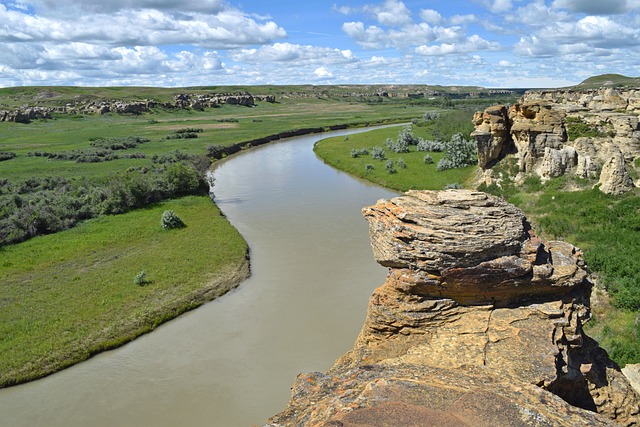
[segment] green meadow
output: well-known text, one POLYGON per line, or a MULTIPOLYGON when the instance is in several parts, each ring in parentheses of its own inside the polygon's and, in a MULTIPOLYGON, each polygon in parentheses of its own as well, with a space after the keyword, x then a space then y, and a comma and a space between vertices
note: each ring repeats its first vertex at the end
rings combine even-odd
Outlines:
POLYGON ((50 235, 37 237, 20 244, 0 248, 0 378, 0 385, 4 386, 35 379, 86 359, 97 352, 120 345, 189 309, 196 307, 226 292, 248 274, 247 245, 207 196, 188 196, 119 215, 102 217, 87 221, 74 228, 50 235), (160 219, 164 210, 174 210, 187 225, 183 228, 166 230, 161 227, 160 219), (141 271, 145 272, 143 281, 136 283, 136 277, 141 271))

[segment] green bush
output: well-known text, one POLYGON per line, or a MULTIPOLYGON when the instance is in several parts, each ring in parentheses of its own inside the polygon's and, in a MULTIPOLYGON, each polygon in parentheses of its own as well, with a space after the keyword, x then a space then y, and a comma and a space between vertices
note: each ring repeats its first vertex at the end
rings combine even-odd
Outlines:
POLYGON ((371 155, 373 159, 379 160, 383 160, 386 158, 386 154, 383 148, 378 146, 371 148, 371 155))
POLYGON ((134 284, 138 285, 139 286, 143 286, 147 284, 148 282, 146 278, 146 272, 145 270, 141 270, 135 277, 134 280, 134 284))
POLYGON ((397 171, 395 168, 395 166, 393 160, 388 160, 385 164, 385 168, 389 174, 393 174, 397 172, 397 171))
POLYGON ((167 210, 163 212, 161 219, 161 225, 163 229, 171 229, 182 228, 186 226, 184 222, 178 216, 173 210, 167 210))

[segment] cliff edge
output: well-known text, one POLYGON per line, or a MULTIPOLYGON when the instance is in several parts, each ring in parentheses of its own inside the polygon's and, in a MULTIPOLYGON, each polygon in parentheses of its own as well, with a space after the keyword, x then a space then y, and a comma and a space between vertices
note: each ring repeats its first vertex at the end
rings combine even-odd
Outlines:
POLYGON ((341 357, 327 373, 300 374, 294 384, 288 408, 269 420, 269 426, 557 426, 640 426, 640 397, 598 344, 583 333, 582 326, 589 318, 590 286, 579 249, 562 242, 543 242, 533 231, 520 209, 488 194, 465 190, 413 191, 362 210, 369 223, 375 260, 390 269, 385 283, 371 296, 366 321, 352 351, 341 357))

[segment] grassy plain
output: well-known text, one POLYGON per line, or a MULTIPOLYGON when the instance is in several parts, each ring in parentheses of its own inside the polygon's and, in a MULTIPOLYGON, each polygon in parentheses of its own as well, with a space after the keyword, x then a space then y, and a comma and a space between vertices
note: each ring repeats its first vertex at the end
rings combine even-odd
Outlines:
MULTIPOLYGON (((468 186, 475 170, 474 166, 437 171, 436 166, 439 160, 445 155, 441 152, 431 152, 417 151, 415 146, 410 146, 410 152, 404 153, 396 153, 386 148, 385 143, 387 138, 396 139, 403 126, 386 128, 346 137, 337 137, 325 139, 317 143, 314 149, 317 155, 327 164, 351 174, 388 188, 400 191, 407 191, 413 189, 442 190, 448 185, 453 184, 468 186), (385 148, 385 160, 372 159, 371 148, 376 146, 385 148), (365 147, 370 153, 353 158, 350 153, 354 149, 359 150, 365 147), (395 173, 389 173, 385 166, 388 160, 394 161, 395 173), (425 164, 424 157, 428 154, 432 157, 433 163, 425 164), (404 162, 406 168, 400 167, 398 163, 399 158, 404 162), (372 165, 373 169, 367 169, 367 165, 372 165)), ((431 129, 427 127, 414 127, 414 136, 426 138, 432 138, 431 129)))
POLYGON ((107 216, 87 221, 75 228, 0 249, 0 387, 37 378, 83 360, 100 351, 118 346, 154 328, 161 323, 222 294, 248 274, 247 248, 243 239, 221 214, 209 197, 188 196, 116 216, 107 216), (186 223, 186 228, 166 230, 159 225, 163 210, 174 210, 186 223), (134 278, 144 269, 147 281, 141 286, 136 284, 134 278))

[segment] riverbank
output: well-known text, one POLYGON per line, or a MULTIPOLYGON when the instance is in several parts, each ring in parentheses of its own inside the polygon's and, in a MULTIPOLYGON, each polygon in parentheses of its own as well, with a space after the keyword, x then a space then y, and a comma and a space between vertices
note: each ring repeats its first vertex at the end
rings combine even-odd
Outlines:
POLYGON ((192 196, 165 202, 117 216, 108 216, 88 221, 72 229, 3 248, 0 252, 1 299, 0 323, 0 386, 8 386, 40 378, 85 360, 95 354, 124 344, 185 312, 214 299, 236 286, 249 275, 248 247, 240 235, 207 196, 192 196), (174 210, 187 225, 183 229, 162 230, 160 218, 164 210, 174 210), (145 271, 143 280, 136 284, 136 276, 145 271))

